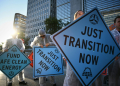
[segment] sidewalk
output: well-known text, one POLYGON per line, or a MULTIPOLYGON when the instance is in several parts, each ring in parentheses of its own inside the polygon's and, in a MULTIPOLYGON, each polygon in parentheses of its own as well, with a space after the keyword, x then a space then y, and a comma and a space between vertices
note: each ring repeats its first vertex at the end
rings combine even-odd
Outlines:
MULTIPOLYGON (((31 66, 27 66, 24 70, 25 74, 24 72, 25 76, 25 80, 27 83, 27 85, 19 85, 18 76, 15 76, 14 81, 12 84, 12 86, 41 86, 39 84, 39 80, 35 80, 34 82, 33 77, 33 70, 31 66)), ((65 78, 66 68, 64 68, 64 75, 59 75, 55 76, 56 80, 56 82, 57 86, 63 86, 64 78, 65 78)), ((0 70, 0 86, 7 86, 6 83, 6 77, 0 70)), ((47 85, 48 86, 52 86, 52 84, 50 84, 50 82, 49 77, 47 79, 49 80, 46 81, 47 85)), ((105 85, 105 84, 102 86, 107 86, 109 85, 105 85)), ((119 82, 119 84, 120 84, 120 83, 119 82)))
MULTIPOLYGON (((15 76, 14 83, 13 81, 12 86, 41 86, 39 84, 39 80, 35 80, 34 82, 33 77, 33 71, 31 66, 27 66, 24 70, 25 74, 25 80, 27 83, 27 85, 19 85, 18 76, 15 76)), ((57 86, 63 86, 63 83, 65 75, 65 68, 64 71, 64 75, 60 75, 56 76, 55 75, 56 81, 57 86)), ((0 70, 0 86, 7 86, 6 83, 6 77, 0 70)), ((47 86, 52 86, 52 84, 50 84, 50 81, 48 76, 48 80, 45 82, 47 82, 47 86)))

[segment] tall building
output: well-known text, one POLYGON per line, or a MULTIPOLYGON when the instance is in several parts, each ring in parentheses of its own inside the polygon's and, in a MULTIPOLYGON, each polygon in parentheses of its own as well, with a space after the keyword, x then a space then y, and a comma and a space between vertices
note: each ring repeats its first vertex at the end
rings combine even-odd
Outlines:
POLYGON ((71 22, 73 19, 74 13, 78 10, 83 10, 85 13, 91 10, 95 7, 97 7, 104 19, 107 25, 110 26, 112 23, 113 25, 114 18, 119 15, 120 15, 120 0, 71 0, 71 9, 72 7, 71 12, 71 22))
POLYGON ((17 32, 19 34, 19 38, 21 38, 25 37, 25 33, 26 25, 26 16, 19 13, 15 13, 13 27, 14 25, 14 28, 17 32))
POLYGON ((70 8, 71 4, 70 6, 70 0, 57 0, 57 7, 56 5, 57 9, 57 19, 61 19, 63 23, 64 23, 70 22, 70 8))
POLYGON ((114 18, 119 15, 120 15, 120 0, 84 0, 84 4, 83 2, 84 6, 83 8, 85 13, 97 6, 103 17, 105 21, 108 26, 114 23, 114 18))
POLYGON ((74 14, 79 10, 83 10, 83 0, 70 0, 71 7, 70 14, 70 21, 72 22, 74 19, 74 14))
POLYGON ((34 37, 38 35, 38 34, 39 29, 44 29, 45 31, 46 27, 44 23, 45 19, 48 18, 50 17, 48 16, 55 17, 56 17, 56 0, 28 0, 27 13, 27 18, 26 22, 27 20, 26 24, 27 22, 26 27, 26 32, 25 37, 29 37, 30 38, 29 43, 29 44, 33 41, 34 37))

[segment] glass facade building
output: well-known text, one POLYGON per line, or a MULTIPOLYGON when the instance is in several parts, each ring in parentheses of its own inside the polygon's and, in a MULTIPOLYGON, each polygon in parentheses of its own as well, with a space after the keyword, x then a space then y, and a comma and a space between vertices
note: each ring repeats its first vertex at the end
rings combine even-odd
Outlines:
POLYGON ((28 0, 27 13, 26 28, 26 32, 25 37, 29 37, 30 38, 29 43, 29 44, 33 41, 34 37, 38 35, 39 28, 40 29, 44 29, 45 31, 46 27, 44 23, 44 20, 47 18, 49 18, 49 16, 54 17, 56 17, 56 0, 28 0))
POLYGON ((84 3, 83 9, 85 13, 89 11, 95 7, 97 7, 99 10, 105 21, 108 26, 109 26, 114 23, 114 18, 119 15, 120 15, 120 0, 83 0, 83 5, 84 3))
POLYGON ((60 20, 61 19, 63 23, 71 22, 70 21, 70 0, 57 0, 57 19, 60 20))
POLYGON ((14 25, 14 28, 17 32, 18 33, 20 34, 18 36, 20 37, 18 38, 25 37, 26 23, 26 16, 19 13, 15 13, 13 27, 14 25))

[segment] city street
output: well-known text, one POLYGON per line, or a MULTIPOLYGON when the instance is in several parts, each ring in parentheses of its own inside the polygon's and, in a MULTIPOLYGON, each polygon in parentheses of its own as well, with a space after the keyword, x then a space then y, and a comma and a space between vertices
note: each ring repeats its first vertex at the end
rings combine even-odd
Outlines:
POLYGON ((12 80, 12 86, 53 86, 53 77, 50 77, 51 73, 55 78, 56 86, 63 86, 120 86, 120 26, 120 0, 0 0, 0 14, 1 18, 0 25, 0 86, 10 86, 12 80), (39 77, 46 77, 46 79, 40 79, 40 85, 39 82, 39 77), (24 69, 24 73, 20 72, 24 69), (35 80, 32 75, 37 79, 35 80), (56 75, 58 74, 64 74, 62 75, 56 75), (12 79, 10 82, 9 78, 12 79))
MULTIPOLYGON (((14 83, 13 81, 12 86, 41 86, 39 84, 39 80, 35 80, 34 82, 33 77, 33 71, 31 66, 27 66, 24 70, 25 74, 25 78, 26 76, 25 80, 27 83, 27 85, 19 85, 18 79, 17 78, 19 77, 15 76, 14 83)), ((62 75, 55 76, 56 78, 56 82, 57 86, 62 86, 63 84, 64 79, 65 75, 66 74, 62 75)), ((0 86, 7 86, 6 83, 6 77, 0 70, 0 86)), ((47 86, 52 86, 52 84, 50 84, 49 76, 47 80, 46 83, 47 81, 47 86)), ((64 71, 65 73, 65 68, 64 71)))
MULTIPOLYGON (((18 76, 15 76, 14 81, 12 84, 12 86, 41 86, 39 84, 39 80, 34 80, 33 77, 33 72, 32 67, 28 65, 24 70, 25 74, 25 80, 27 83, 27 85, 19 85, 18 76)), ((64 68, 64 75, 60 75, 56 76, 55 75, 56 81, 57 86, 63 86, 64 79, 66 71, 66 68, 64 68)), ((7 86, 6 77, 0 70, 0 86, 7 86)), ((47 85, 45 86, 52 86, 52 83, 51 85, 50 81, 48 76, 46 83, 47 81, 47 85)), ((104 84, 103 86, 109 86, 105 84, 104 84)), ((120 83, 119 82, 119 84, 120 84, 120 83)))

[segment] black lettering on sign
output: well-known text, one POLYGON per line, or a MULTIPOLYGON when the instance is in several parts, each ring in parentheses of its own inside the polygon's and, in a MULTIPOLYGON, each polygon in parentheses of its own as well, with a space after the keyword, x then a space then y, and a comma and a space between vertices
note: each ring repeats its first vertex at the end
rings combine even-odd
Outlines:
MULTIPOLYGON (((43 53, 44 52, 39 49, 40 51, 39 55, 41 56, 43 53)), ((37 51, 37 53, 38 53, 38 52, 37 51)))
POLYGON ((80 53, 79 62, 79 63, 83 63, 86 62, 88 64, 92 63, 92 65, 97 65, 99 56, 96 56, 88 54, 87 55, 80 53))
POLYGON ((76 43, 75 46, 76 48, 78 46, 80 49, 80 38, 78 38, 76 43))
POLYGON ((46 65, 46 62, 45 64, 42 60, 37 64, 40 64, 41 67, 44 68, 45 71, 47 71, 50 67, 46 65))
POLYGON ((10 59, 1 59, 0 62, 0 64, 10 64, 10 59))
POLYGON ((17 60, 13 59, 12 62, 12 64, 27 64, 27 60, 17 60))
POLYGON ((75 40, 75 38, 71 36, 70 37, 69 45, 70 47, 72 43, 72 47, 74 47, 74 44, 73 44, 75 40))
POLYGON ((20 56, 20 54, 15 54, 7 53, 7 59, 8 57, 13 58, 19 58, 20 56))
POLYGON ((95 43, 98 45, 97 48, 97 52, 99 52, 99 45, 100 47, 101 43, 95 43))
MULTIPOLYGON (((89 29, 91 28, 89 26, 88 29, 87 35, 90 36, 92 35, 92 32, 93 28, 89 29)), ((85 26, 85 28, 86 28, 86 27, 85 26)))
MULTIPOLYGON (((54 61, 51 60, 48 56, 46 56, 46 54, 43 53, 42 51, 38 53, 42 58, 44 58, 44 59, 49 65, 52 66, 56 71, 59 72, 61 69, 54 61), (41 52, 42 52, 42 53, 41 52), (40 54, 41 53, 41 54, 40 54)), ((41 67, 44 68, 45 70, 48 70, 49 69, 49 67, 48 68, 46 64, 45 65, 43 61, 40 61, 39 63, 41 67)), ((47 54, 51 54, 52 52, 49 53, 47 54)), ((52 56, 52 55, 51 55, 52 56)), ((54 58, 54 57, 53 57, 54 58)))
POLYGON ((59 66, 55 63, 51 66, 55 69, 56 69, 57 73, 58 72, 62 69, 59 67, 57 67, 59 66))
MULTIPOLYGON (((66 40, 65 40, 65 44, 64 45, 67 45, 72 47, 81 48, 81 49, 88 49, 93 51, 101 52, 101 53, 104 53, 107 54, 108 53, 108 54, 111 54, 114 55, 114 49, 115 49, 115 46, 111 46, 112 45, 102 44, 103 43, 93 42, 93 41, 85 40, 85 39, 80 39, 80 38, 77 38, 75 39, 74 37, 71 36, 66 36, 66 35, 64 35, 66 38, 65 38, 66 40), (68 38, 68 43, 66 41, 67 39, 68 38), (68 37, 69 37, 69 38, 68 37), (67 43, 67 44, 66 43, 67 43)), ((98 37, 101 38, 101 35, 98 37)), ((100 31, 100 35, 102 31, 100 31)))
POLYGON ((65 38, 64 45, 66 45, 67 37, 70 37, 68 35, 64 35, 65 38))
POLYGON ((97 38, 99 35, 99 39, 101 39, 101 33, 104 31, 95 29, 85 26, 85 28, 83 32, 80 33, 83 35, 87 34, 89 37, 92 36, 95 38, 97 38))
POLYGON ((95 29, 93 30, 94 34, 93 37, 96 38, 97 36, 97 32, 96 34, 97 29, 95 29))
POLYGON ((82 43, 82 49, 84 45, 84 49, 87 49, 87 44, 88 40, 85 41, 83 38, 82 43))
POLYGON ((42 50, 38 49, 40 50, 36 53, 38 53, 42 50))
POLYGON ((92 50, 92 44, 90 44, 94 42, 90 41, 88 43, 89 47, 87 48, 90 50, 92 50))
POLYGON ((51 55, 50 56, 54 59, 55 59, 55 61, 60 57, 56 56, 51 50, 50 54, 49 52, 47 53, 51 55))
POLYGON ((21 66, 15 65, 2 65, 2 70, 20 70, 21 66))

